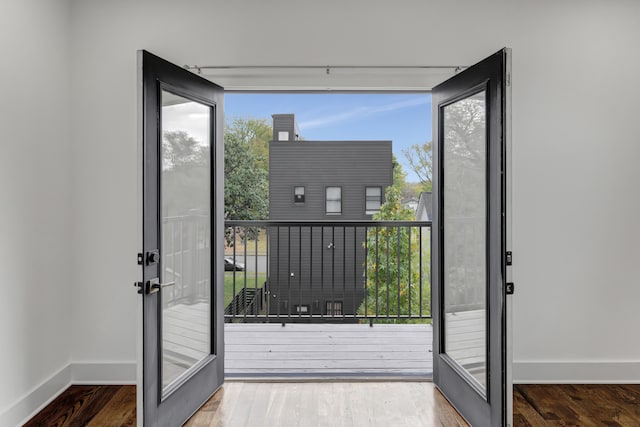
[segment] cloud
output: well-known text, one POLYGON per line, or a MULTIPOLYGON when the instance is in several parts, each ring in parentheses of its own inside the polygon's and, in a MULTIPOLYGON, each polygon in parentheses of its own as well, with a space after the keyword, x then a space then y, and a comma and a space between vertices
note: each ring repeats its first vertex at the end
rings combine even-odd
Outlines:
POLYGON ((375 106, 360 106, 340 113, 317 118, 299 122, 299 127, 302 129, 316 128, 349 120, 367 117, 378 114, 388 112, 429 104, 431 99, 425 97, 417 97, 406 100, 375 106))

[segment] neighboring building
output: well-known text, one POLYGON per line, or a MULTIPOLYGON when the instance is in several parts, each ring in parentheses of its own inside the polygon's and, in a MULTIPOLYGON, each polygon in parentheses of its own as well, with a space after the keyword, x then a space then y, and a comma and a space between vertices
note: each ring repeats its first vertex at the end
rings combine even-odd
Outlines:
MULTIPOLYGON (((269 150, 269 215, 271 220, 322 221, 370 220, 384 202, 384 191, 392 182, 392 141, 300 141, 294 114, 275 114, 273 118, 273 138, 269 150)), ((364 297, 365 227, 335 226, 329 223, 312 227, 284 227, 270 230, 269 269, 270 313, 275 314, 345 316, 353 315, 364 297)))
POLYGON ((412 197, 408 199, 403 201, 402 203, 404 207, 414 212, 415 212, 418 206, 419 201, 414 197, 412 197))
POLYGON ((420 195, 416 210, 416 220, 421 221, 432 221, 432 192, 422 192, 420 195))

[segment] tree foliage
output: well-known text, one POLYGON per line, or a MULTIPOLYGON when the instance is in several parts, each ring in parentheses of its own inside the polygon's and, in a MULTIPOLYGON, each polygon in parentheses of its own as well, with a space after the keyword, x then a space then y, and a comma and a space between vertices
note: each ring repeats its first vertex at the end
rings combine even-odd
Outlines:
POLYGON ((256 165, 265 171, 268 171, 269 157, 269 142, 272 137, 272 127, 265 119, 243 118, 235 118, 226 124, 225 133, 225 143, 244 143, 250 146, 253 153, 256 157, 256 165))
POLYGON ((178 216, 192 214, 209 214, 210 205, 208 187, 202 183, 209 183, 210 169, 210 150, 209 146, 202 144, 186 132, 182 131, 168 131, 163 133, 163 140, 161 152, 162 158, 162 175, 161 179, 164 196, 161 201, 162 205, 162 215, 167 216, 178 216))
POLYGON ((408 162, 411 169, 418 177, 422 185, 422 191, 431 191, 432 187, 432 142, 430 141, 423 144, 414 144, 408 148, 403 149, 403 153, 408 162))
POLYGON ((253 220, 266 219, 268 215, 268 144, 271 137, 271 128, 265 120, 237 118, 227 125, 225 132, 224 164, 225 184, 225 219, 244 220, 253 220))
POLYGON ((392 168, 393 176, 392 185, 400 191, 404 191, 404 190, 407 185, 406 178, 407 174, 404 170, 401 163, 399 163, 396 157, 394 153, 392 156, 392 168))
MULTIPOLYGON (((369 229, 366 239, 366 295, 358 311, 359 315, 375 316, 377 312, 381 316, 403 316, 419 314, 421 307, 423 315, 430 312, 429 235, 428 229, 421 230, 415 227, 378 227, 369 229), (422 267, 420 264, 421 258, 420 249, 422 249, 422 267)), ((403 206, 401 192, 393 186, 388 188, 385 193, 385 202, 378 213, 374 215, 373 220, 412 220, 416 218, 413 211, 403 206)), ((401 323, 412 322, 407 320, 390 319, 384 322, 401 323)))
POLYGON ((444 280, 448 283, 446 301, 448 310, 459 310, 474 307, 481 307, 485 305, 484 282, 486 275, 486 245, 484 231, 486 227, 486 105, 483 92, 457 102, 445 108, 444 146, 443 153, 446 163, 444 170, 444 179, 447 195, 444 199, 444 213, 447 226, 447 238, 444 255, 445 259, 458 261, 449 263, 447 269, 443 273, 444 280))
MULTIPOLYGON (((260 220, 268 218, 269 197, 268 172, 268 146, 272 133, 272 128, 264 119, 236 118, 227 124, 225 131, 224 160, 224 167, 225 181, 224 188, 225 220, 260 220)), ((239 227, 234 231, 232 227, 225 230, 225 239, 228 246, 234 246, 236 239, 255 238, 259 230, 254 228, 239 227)))

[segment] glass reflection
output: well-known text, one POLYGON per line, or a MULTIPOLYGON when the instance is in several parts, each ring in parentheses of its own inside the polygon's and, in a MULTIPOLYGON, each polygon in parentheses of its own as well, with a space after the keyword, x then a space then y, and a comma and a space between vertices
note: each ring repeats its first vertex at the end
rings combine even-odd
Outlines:
POLYGON ((210 308, 211 304, 210 286, 211 268, 210 260, 211 246, 210 212, 211 198, 210 178, 211 174, 210 107, 162 90, 161 128, 162 135, 161 148, 160 206, 161 228, 161 283, 175 283, 161 290, 162 312, 162 384, 165 389, 201 360, 210 354, 211 344, 210 308))
POLYGON ((443 158, 444 180, 444 296, 445 352, 470 374, 482 387, 486 388, 487 357, 486 350, 486 288, 486 239, 487 235, 486 160, 486 93, 484 91, 444 107, 444 131, 443 158))

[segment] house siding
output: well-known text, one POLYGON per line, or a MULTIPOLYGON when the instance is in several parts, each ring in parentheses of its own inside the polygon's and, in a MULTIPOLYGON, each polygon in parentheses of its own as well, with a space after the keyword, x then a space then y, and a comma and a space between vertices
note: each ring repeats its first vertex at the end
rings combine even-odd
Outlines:
POLYGON ((269 215, 271 220, 362 220, 371 219, 371 215, 365 215, 365 187, 370 186, 379 186, 383 191, 392 184, 392 162, 391 141, 295 141, 291 142, 271 142, 270 146, 269 215), (342 188, 342 215, 326 215, 325 210, 325 187, 337 186, 342 188), (295 186, 305 186, 305 204, 294 203, 293 190, 295 186))
MULTIPOLYGON (((372 216, 365 213, 365 188, 371 186, 381 187, 382 191, 392 184, 392 141, 303 141, 281 142, 273 141, 270 145, 270 220, 306 220, 310 221, 327 220, 369 220, 372 216), (342 214, 326 214, 325 209, 325 188, 334 186, 342 189, 342 214), (295 186, 305 186, 305 203, 295 203, 293 195, 295 186)), ((334 227, 328 226, 271 229, 269 269, 270 314, 297 316, 296 305, 307 305, 311 314, 326 315, 326 301, 343 301, 343 317, 353 317, 364 297, 365 278, 364 274, 365 250, 363 245, 366 234, 365 228, 334 227)))

